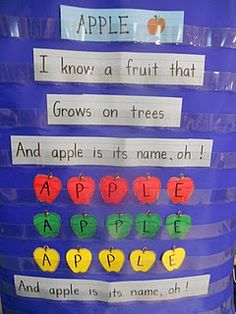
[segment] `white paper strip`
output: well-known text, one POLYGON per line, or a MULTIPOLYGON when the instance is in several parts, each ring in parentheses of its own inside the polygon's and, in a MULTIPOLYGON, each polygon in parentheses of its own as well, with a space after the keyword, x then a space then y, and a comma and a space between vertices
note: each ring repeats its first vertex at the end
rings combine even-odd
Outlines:
POLYGON ((91 280, 67 279, 60 279, 22 276, 14 275, 16 295, 24 297, 39 298, 62 301, 101 301, 110 303, 136 301, 142 301, 146 302, 151 301, 158 301, 178 299, 180 298, 204 295, 208 294, 210 275, 206 275, 171 279, 135 281, 111 282, 91 280))
POLYGON ((212 148, 213 140, 199 139, 175 139, 135 138, 90 137, 67 137, 51 136, 47 137, 41 136, 11 136, 12 156, 13 164, 44 165, 97 165, 120 166, 126 166, 183 167, 206 167, 210 166, 212 148))
POLYGON ((125 8, 114 8, 110 9, 104 8, 100 9, 94 8, 85 8, 61 5, 61 37, 64 39, 78 40, 83 41, 116 41, 152 42, 157 44, 164 43, 179 43, 183 42, 184 11, 161 11, 141 10, 125 8), (154 30, 150 30, 150 24, 155 23, 154 30))
POLYGON ((205 55, 177 54, 145 53, 123 52, 98 52, 76 51, 45 49, 34 49, 34 72, 36 81, 80 82, 95 83, 116 83, 149 84, 186 85, 203 85, 205 55))
POLYGON ((77 95, 49 94, 47 96, 48 124, 60 125, 116 125, 139 126, 170 127, 179 127, 180 125, 182 102, 182 98, 172 97, 155 97, 133 96, 109 95, 77 95))

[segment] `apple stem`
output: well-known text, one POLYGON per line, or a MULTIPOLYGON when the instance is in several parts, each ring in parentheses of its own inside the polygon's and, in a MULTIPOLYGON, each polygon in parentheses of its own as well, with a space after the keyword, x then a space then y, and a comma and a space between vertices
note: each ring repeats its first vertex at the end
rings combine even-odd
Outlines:
POLYGON ((150 209, 147 213, 147 216, 151 216, 152 214, 151 210, 150 209))
POLYGON ((109 249, 110 253, 111 253, 113 249, 112 245, 109 249))
POLYGON ((45 252, 49 249, 49 248, 46 244, 43 248, 45 252))
POLYGON ((52 173, 50 172, 47 177, 47 179, 50 179, 52 177, 52 173))
POLYGON ((84 217, 88 216, 89 215, 85 212, 81 215, 84 217))
POLYGON ((177 214, 178 217, 182 216, 182 211, 178 211, 177 214))
POLYGON ((147 247, 144 247, 142 250, 144 254, 147 249, 147 247))
POLYGON ((114 179, 118 179, 119 177, 119 175, 117 173, 114 177, 114 179))
POLYGON ((122 217, 124 214, 123 213, 119 213, 119 217, 122 217))
POLYGON ((78 252, 80 252, 80 246, 77 247, 78 252))
POLYGON ((79 178, 81 181, 84 177, 85 176, 81 173, 80 172, 79 178))
POLYGON ((146 179, 150 179, 151 175, 152 174, 148 173, 147 172, 146 179))
POLYGON ((175 244, 172 248, 173 252, 176 248, 175 244))
POLYGON ((180 179, 183 179, 184 178, 184 174, 182 173, 180 173, 180 179))
POLYGON ((46 216, 49 214, 48 210, 45 210, 44 213, 45 217, 46 216))

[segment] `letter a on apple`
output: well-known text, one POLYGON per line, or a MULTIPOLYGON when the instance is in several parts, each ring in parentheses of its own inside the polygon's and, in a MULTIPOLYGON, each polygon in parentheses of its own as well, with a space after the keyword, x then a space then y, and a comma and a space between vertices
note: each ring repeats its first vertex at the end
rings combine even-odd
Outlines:
POLYGON ((35 193, 37 198, 40 202, 52 203, 57 197, 61 191, 62 187, 62 184, 59 178, 56 177, 51 175, 52 174, 47 175, 41 174, 39 174, 35 176, 33 184, 35 193))
POLYGON ((45 246, 43 247, 39 247, 34 250, 33 255, 34 259, 36 263, 42 271, 47 272, 54 272, 57 268, 59 264, 60 258, 60 256, 58 252, 54 249, 47 247, 49 246, 45 246))

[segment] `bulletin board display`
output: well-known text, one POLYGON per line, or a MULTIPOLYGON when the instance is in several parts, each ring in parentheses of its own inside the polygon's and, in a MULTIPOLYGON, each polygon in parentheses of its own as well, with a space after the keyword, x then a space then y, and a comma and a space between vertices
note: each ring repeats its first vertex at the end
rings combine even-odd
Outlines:
POLYGON ((1 294, 4 313, 40 313, 44 311, 62 313, 86 312, 93 313, 145 313, 233 313, 232 274, 235 238, 235 108, 235 71, 234 44, 236 22, 231 15, 233 2, 224 3, 181 1, 175 4, 166 1, 143 3, 137 1, 126 4, 114 1, 91 1, 85 5, 80 1, 23 1, 17 0, 0 3, 1 68, 0 79, 0 123, 1 127, 0 156, 1 171, 0 192, 0 252, 1 294), (215 19, 221 12, 221 21, 215 19))

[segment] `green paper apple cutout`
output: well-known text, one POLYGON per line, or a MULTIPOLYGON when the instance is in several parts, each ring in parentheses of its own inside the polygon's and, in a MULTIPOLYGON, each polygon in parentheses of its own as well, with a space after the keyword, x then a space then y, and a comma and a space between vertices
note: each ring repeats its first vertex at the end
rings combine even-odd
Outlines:
POLYGON ((86 214, 81 215, 79 214, 71 217, 70 222, 71 227, 75 235, 79 238, 85 239, 86 238, 91 238, 95 235, 97 228, 98 223, 96 217, 86 214))
POLYGON ((106 228, 109 234, 112 238, 124 238, 128 236, 131 230, 132 226, 132 218, 130 215, 126 214, 112 214, 107 217, 105 222, 106 228))
POLYGON ((141 213, 135 217, 135 225, 137 232, 140 237, 145 237, 150 238, 155 237, 155 236, 160 229, 162 224, 162 220, 160 216, 159 215, 148 212, 149 213, 141 213))
POLYGON ((53 237, 51 238, 57 237, 60 231, 61 224, 61 220, 60 216, 56 213, 55 212, 51 212, 45 211, 45 213, 37 214, 33 219, 33 224, 36 230, 40 235, 41 236, 46 238, 53 237))
POLYGON ((185 237, 190 230, 191 229, 192 221, 191 217, 187 215, 178 213, 177 215, 174 214, 170 215, 167 217, 165 222, 167 230, 171 238, 176 239, 181 239, 185 238, 185 237))

